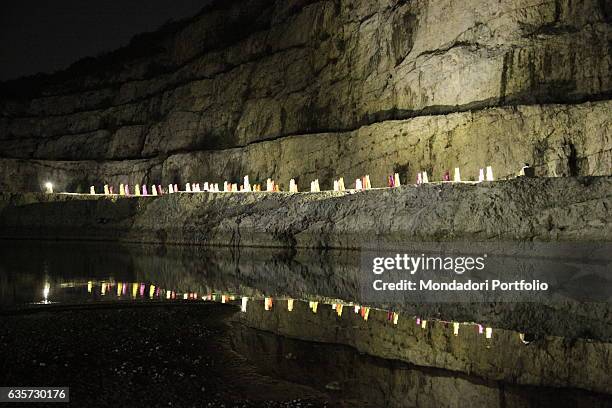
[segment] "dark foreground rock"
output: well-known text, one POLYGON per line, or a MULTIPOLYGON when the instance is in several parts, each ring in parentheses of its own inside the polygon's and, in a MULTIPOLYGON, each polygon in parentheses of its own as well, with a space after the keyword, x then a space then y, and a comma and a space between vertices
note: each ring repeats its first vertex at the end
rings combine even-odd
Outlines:
POLYGON ((402 242, 428 241, 608 241, 612 240, 611 213, 612 177, 578 177, 574 178, 526 178, 476 184, 436 184, 359 192, 283 193, 184 193, 152 197, 133 197, 45 194, 3 194, 0 198, 0 238, 37 238, 64 240, 97 240, 226 246, 330 248, 359 248, 392 246, 402 242))
POLYGON ((311 388, 273 378, 260 372, 243 357, 235 353, 229 346, 229 326, 225 322, 237 309, 219 304, 180 305, 176 304, 156 307, 94 306, 0 317, 0 381, 1 385, 30 386, 70 386, 70 406, 82 407, 324 407, 331 398, 311 388))

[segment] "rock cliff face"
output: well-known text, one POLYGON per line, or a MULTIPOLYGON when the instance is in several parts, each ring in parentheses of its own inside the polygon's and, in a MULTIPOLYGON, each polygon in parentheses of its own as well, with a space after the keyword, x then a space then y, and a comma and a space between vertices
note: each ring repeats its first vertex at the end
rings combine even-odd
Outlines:
POLYGON ((612 177, 586 177, 582 178, 520 178, 512 181, 414 186, 359 192, 283 193, 181 193, 152 197, 97 196, 68 194, 15 194, 5 193, 0 195, 0 238, 16 239, 101 240, 130 242, 241 247, 366 249, 375 247, 392 249, 410 242, 543 241, 574 241, 609 242, 612 236, 610 220, 612 177))
POLYGON ((478 168, 491 164, 499 177, 514 174, 523 162, 533 163, 541 175, 612 175, 611 100, 612 90, 611 3, 599 0, 475 0, 281 1, 277 0, 209 1, 198 16, 137 39, 127 48, 46 78, 41 85, 25 80, 3 86, 8 92, 0 101, 0 188, 13 191, 36 190, 49 178, 61 189, 84 191, 90 183, 159 183, 235 179, 249 173, 254 181, 272 177, 286 184, 291 176, 305 183, 318 177, 326 188, 335 175, 350 179, 368 172, 377 186, 394 170, 411 181, 417 171, 428 170, 436 179, 448 168, 461 167, 466 177, 474 177, 478 168), (26 95, 24 89, 35 87, 37 92, 26 95))

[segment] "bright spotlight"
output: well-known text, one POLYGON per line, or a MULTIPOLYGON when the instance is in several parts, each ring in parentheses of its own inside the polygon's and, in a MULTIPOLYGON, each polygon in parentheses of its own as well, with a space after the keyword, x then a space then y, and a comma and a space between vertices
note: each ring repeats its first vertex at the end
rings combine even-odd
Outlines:
POLYGON ((53 184, 51 182, 47 182, 45 185, 46 191, 48 193, 53 193, 53 184))
POLYGON ((45 285, 43 291, 44 302, 46 303, 48 302, 48 298, 50 290, 50 285, 49 283, 45 283, 45 285))

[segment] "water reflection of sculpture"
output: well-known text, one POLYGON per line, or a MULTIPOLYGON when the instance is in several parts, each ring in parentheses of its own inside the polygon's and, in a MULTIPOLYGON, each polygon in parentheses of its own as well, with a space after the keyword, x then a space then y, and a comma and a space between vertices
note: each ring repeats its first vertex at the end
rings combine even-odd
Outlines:
MULTIPOLYGON (((164 289, 152 284, 133 282, 132 287, 132 299, 137 299, 137 294, 144 299, 146 285, 149 285, 148 298, 152 299, 156 298, 160 299, 173 300, 177 299, 190 300, 217 301, 218 298, 222 304, 228 303, 240 298, 240 311, 246 314, 249 301, 263 301, 264 311, 271 311, 275 302, 272 297, 264 296, 263 298, 242 296, 235 294, 213 292, 199 297, 196 292, 179 292, 172 290, 164 289)), ((332 302, 321 304, 329 305, 339 318, 343 316, 344 306, 351 307, 355 314, 359 314, 364 321, 368 321, 371 311, 374 310, 387 313, 387 320, 394 325, 399 324, 400 312, 389 310, 385 310, 356 304, 352 302, 332 302)), ((493 339, 493 328, 489 327, 484 328, 481 324, 470 322, 454 322, 436 319, 436 322, 452 326, 453 335, 457 337, 462 326, 475 328, 480 335, 484 334, 486 339, 493 339)), ((297 300, 304 303, 308 302, 308 307, 315 315, 319 309, 320 300, 297 300)), ((293 312, 295 299, 289 298, 277 298, 276 301, 287 301, 287 312, 293 312)), ((105 295, 115 283, 99 282, 101 295, 105 295)), ((118 282, 116 292, 118 297, 123 296, 129 283, 118 282)), ((428 321, 417 316, 413 316, 415 324, 425 331, 428 321)), ((87 281, 87 293, 93 293, 96 285, 95 281, 87 281)), ((519 333, 519 338, 524 344, 528 344, 523 333, 519 333)))

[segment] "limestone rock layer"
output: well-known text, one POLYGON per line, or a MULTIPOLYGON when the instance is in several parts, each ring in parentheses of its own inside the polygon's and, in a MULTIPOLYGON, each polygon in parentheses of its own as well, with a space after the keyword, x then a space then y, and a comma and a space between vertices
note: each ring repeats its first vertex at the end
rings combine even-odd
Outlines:
POLYGON ((349 179, 371 173, 374 186, 395 170, 406 180, 412 180, 417 172, 425 169, 437 180, 445 170, 460 166, 467 178, 474 178, 479 168, 491 164, 499 177, 514 175, 525 161, 535 165, 540 175, 611 175, 611 109, 611 3, 597 0, 473 0, 283 1, 277 0, 209 1, 196 17, 135 38, 129 46, 102 57, 81 61, 62 73, 3 84, 0 102, 0 188, 13 191, 36 190, 49 178, 61 189, 86 192, 90 184, 210 181, 236 180, 248 173, 255 182, 271 177, 286 185, 291 177, 306 183, 318 177, 326 188, 338 175, 349 179))

